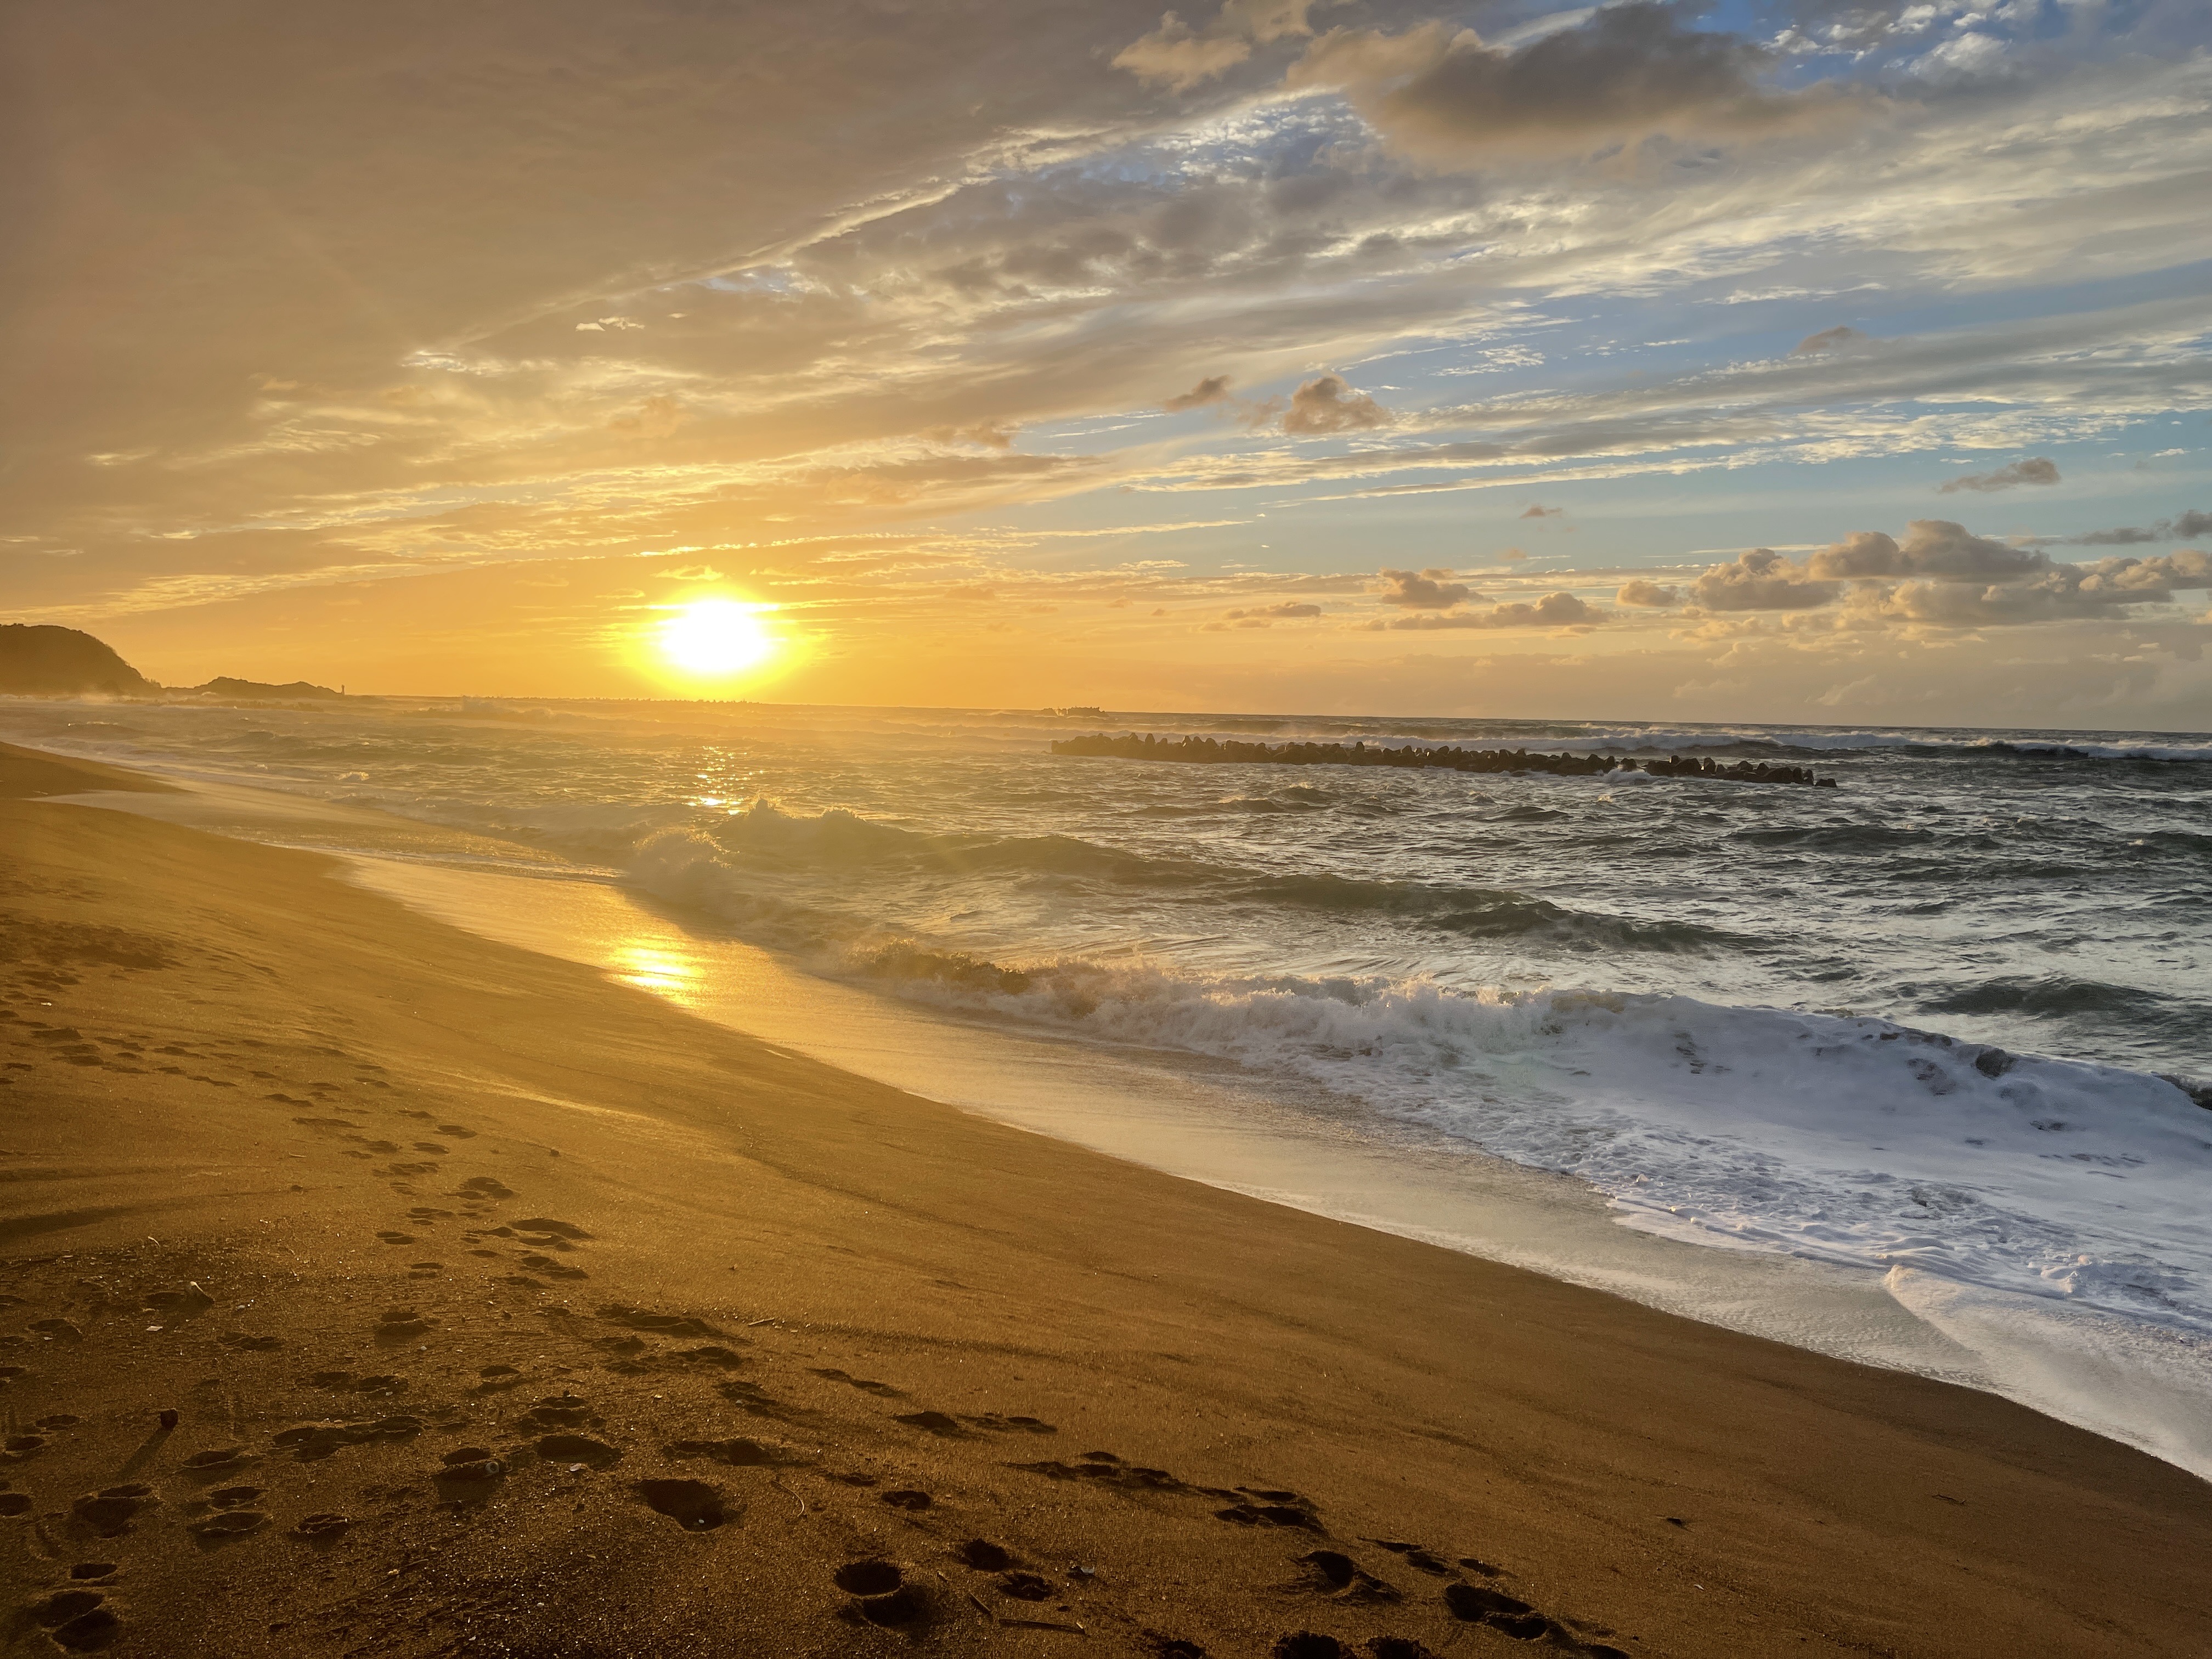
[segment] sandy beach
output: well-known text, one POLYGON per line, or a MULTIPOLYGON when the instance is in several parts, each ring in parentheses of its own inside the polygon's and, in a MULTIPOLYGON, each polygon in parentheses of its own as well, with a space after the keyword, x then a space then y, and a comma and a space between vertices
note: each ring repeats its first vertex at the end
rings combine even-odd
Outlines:
POLYGON ((0 1504, 12 1653, 107 1649, 122 1655, 754 1655, 939 1652, 1269 1655, 2201 1654, 2212 1647, 2200 1567, 2212 1542, 2212 1486, 2171 1466, 1990 1395, 1760 1341, 1508 1267, 1174 1179, 842 1073, 708 1024, 580 967, 468 936, 335 878, 337 861, 34 796, 137 785, 129 774, 10 749, 0 757, 0 1371, 8 1435, 0 1504))

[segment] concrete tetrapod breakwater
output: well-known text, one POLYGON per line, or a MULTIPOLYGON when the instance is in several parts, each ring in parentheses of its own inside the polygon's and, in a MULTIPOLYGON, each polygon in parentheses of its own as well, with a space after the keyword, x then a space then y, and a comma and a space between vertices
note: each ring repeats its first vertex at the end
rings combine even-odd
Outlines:
POLYGON ((1444 746, 1419 747, 1297 742, 1273 744, 1206 738, 1099 733, 1054 741, 1052 754, 1205 764, 1349 765, 1449 770, 1478 774, 1540 773, 1569 776, 1600 775, 1620 770, 1669 778, 1838 787, 1835 778, 1817 775, 1808 767, 1748 761, 1730 763, 1698 757, 1641 758, 1592 754, 1531 752, 1526 750, 1468 750, 1444 746))

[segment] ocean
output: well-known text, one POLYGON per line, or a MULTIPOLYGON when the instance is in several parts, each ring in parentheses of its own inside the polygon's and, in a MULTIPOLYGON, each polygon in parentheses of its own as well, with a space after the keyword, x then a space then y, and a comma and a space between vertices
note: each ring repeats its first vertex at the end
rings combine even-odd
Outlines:
MULTIPOLYGON (((1376 1182, 1499 1161, 1577 1185, 1619 1224, 1680 1243, 1791 1260, 1887 1292, 1987 1358, 1989 1328, 2041 1331, 2034 1362, 1928 1364, 2212 1470, 2212 741, 2202 735, 805 708, 761 705, 357 698, 321 708, 0 702, 0 737, 216 785, 249 787, 405 821, 348 813, 283 838, 413 866, 609 889, 665 932, 768 952, 787 978, 891 1005, 939 1031, 1028 1035, 1109 1072, 1188 1077, 1196 1114, 1258 1097, 1330 1127, 1320 1156, 1358 1157, 1370 1209, 1376 1182), (1056 738, 1125 732, 1782 762, 1837 779, 1836 789, 1610 772, 1583 776, 1322 765, 1195 764, 1051 754, 1056 738)), ((1734 1322, 1790 1336, 1787 1317, 1725 1314, 1734 1322)))

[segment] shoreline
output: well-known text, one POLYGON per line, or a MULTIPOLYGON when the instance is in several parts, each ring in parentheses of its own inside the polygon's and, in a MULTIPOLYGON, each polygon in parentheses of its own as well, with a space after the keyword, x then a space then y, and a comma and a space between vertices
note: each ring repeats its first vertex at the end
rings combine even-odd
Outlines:
POLYGON ((1380 1134, 1372 1118, 1315 1089, 1286 1095, 1280 1078, 1259 1085, 1232 1066, 1077 1042, 1060 1033, 981 1023, 811 974, 629 887, 524 847, 376 811, 231 784, 194 782, 159 797, 77 794, 62 799, 143 814, 247 840, 334 853, 348 860, 351 879, 478 937, 592 967, 714 1023, 941 1103, 1178 1176, 1346 1222, 1510 1264, 1750 1335, 1988 1391, 2212 1479, 2212 1398, 2203 1339, 2068 1301, 1895 1266, 1887 1269, 1753 1247, 1649 1209, 1635 1210, 1577 1180, 1440 1137, 1425 1143, 1380 1134))
POLYGON ((1990 1395, 1739 1335, 1515 1268, 1163 1175, 838 1072, 689 1016, 584 968, 483 940, 332 878, 333 861, 86 807, 5 801, 0 822, 17 859, 7 905, 5 1158, 11 1428, 43 1440, 4 1471, 26 1503, 0 1539, 27 1597, 100 1562, 118 1653, 647 1652, 694 1640, 790 1653, 898 1652, 915 1632, 951 1651, 1064 1652, 1073 1623, 1110 1652, 1161 1652, 1146 1633, 1255 1656, 1293 1629, 1505 1652, 1525 1620, 1555 1649, 1661 1654, 2202 1651, 2212 1637, 2191 1567, 2212 1538, 2212 1489, 2179 1469, 1990 1395), (878 1558, 898 1565, 913 1613, 843 1589, 837 1571, 878 1558), (104 1539, 73 1500, 121 1484, 156 1498, 104 1539), (1028 1564, 983 1571, 959 1553, 979 1537, 1028 1564), (336 1534, 301 1534, 314 1514, 343 1515, 336 1534))

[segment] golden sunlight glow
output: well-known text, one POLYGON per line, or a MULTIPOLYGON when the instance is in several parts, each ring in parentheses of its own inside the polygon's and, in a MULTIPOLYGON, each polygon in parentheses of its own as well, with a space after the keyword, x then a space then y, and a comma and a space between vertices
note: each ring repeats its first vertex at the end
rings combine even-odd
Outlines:
POLYGON ((738 674, 766 664, 779 650, 779 642, 763 624, 759 613, 762 607, 718 598, 690 603, 661 625, 659 642, 662 655, 672 666, 695 676, 717 678, 738 674))
POLYGON ((699 975, 698 967, 682 952, 643 943, 626 943, 616 950, 611 967, 615 976, 625 982, 680 1001, 699 975))

